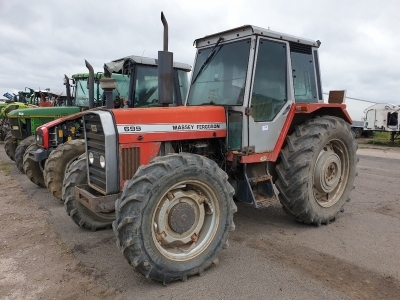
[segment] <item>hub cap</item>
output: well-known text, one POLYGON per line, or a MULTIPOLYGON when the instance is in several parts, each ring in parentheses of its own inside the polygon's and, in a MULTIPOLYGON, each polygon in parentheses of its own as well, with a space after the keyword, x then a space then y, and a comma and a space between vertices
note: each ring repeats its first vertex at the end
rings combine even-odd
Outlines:
POLYGON ((198 255, 206 249, 214 237, 218 228, 219 218, 217 217, 219 214, 218 199, 210 187, 201 182, 192 180, 194 181, 187 181, 176 184, 160 199, 154 212, 152 220, 153 222, 152 234, 154 243, 160 252, 166 257, 172 260, 181 261, 188 260, 198 255))
POLYGON ((313 173, 313 186, 314 196, 318 204, 324 207, 332 207, 340 198, 344 191, 346 185, 349 172, 349 155, 346 147, 341 141, 335 140, 329 142, 320 152, 315 165, 313 173))

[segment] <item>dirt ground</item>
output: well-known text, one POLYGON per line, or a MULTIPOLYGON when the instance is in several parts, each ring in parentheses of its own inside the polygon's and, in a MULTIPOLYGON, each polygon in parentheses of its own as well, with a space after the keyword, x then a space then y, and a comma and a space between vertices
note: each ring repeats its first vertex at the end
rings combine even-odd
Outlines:
POLYGON ((400 174, 400 149, 372 146, 360 143, 358 175, 351 201, 336 221, 328 226, 315 227, 303 225, 293 221, 283 213, 279 206, 261 210, 239 203, 235 218, 236 230, 230 235, 230 247, 219 255, 219 264, 210 268, 202 277, 194 276, 186 282, 175 282, 166 287, 159 283, 150 281, 133 271, 116 248, 112 231, 88 232, 76 226, 65 213, 63 206, 44 189, 37 187, 18 171, 14 163, 5 155, 2 142, 0 145, 0 299, 250 299, 400 299, 400 204, 398 185, 400 174))
POLYGON ((42 207, 32 207, 30 197, 21 189, 19 184, 11 175, 10 166, 11 162, 0 161, 1 204, 0 221, 0 299, 114 299, 118 294, 115 289, 96 283, 96 275, 93 269, 83 266, 75 259, 71 251, 47 222, 50 213, 42 207))

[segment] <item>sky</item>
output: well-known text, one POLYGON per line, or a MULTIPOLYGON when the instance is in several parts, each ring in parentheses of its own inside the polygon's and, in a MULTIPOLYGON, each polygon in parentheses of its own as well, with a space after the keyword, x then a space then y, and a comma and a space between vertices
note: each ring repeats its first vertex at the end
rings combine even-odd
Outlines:
POLYGON ((274 0, 245 0, 203 0, 199 1, 181 0, 144 0, 70 0, 66 1, 34 0, 0 0, 0 99, 5 92, 16 92, 27 87, 35 89, 49 88, 53 91, 64 91, 63 76, 86 72, 85 59, 93 65, 95 72, 102 71, 104 63, 130 55, 136 55, 156 58, 163 45, 163 29, 159 14, 163 11, 169 24, 169 51, 174 52, 174 60, 193 65, 196 51, 193 41, 204 36, 248 24, 322 42, 319 52, 323 91, 327 93, 331 90, 347 90, 348 97, 377 102, 387 102, 400 105, 400 7, 400 0, 304 0, 300 1, 274 0))

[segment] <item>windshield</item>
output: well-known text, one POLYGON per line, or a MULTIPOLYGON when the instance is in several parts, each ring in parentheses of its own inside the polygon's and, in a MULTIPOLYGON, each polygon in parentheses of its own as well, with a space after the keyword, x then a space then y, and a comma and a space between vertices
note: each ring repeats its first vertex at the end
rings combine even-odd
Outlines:
MULTIPOLYGON (((87 79, 76 79, 76 89, 75 87, 76 94, 75 101, 75 105, 82 107, 89 107, 89 93, 87 79)), ((95 82, 94 87, 94 100, 96 104, 99 100, 100 102, 102 97, 103 91, 99 85, 99 84, 95 82), (100 99, 98 99, 98 94, 99 96, 100 99)))
POLYGON ((113 99, 116 101, 120 101, 120 107, 128 107, 128 99, 129 83, 130 77, 126 75, 116 74, 112 74, 112 78, 116 79, 117 86, 115 90, 113 90, 113 99))
POLYGON ((178 70, 178 74, 180 90, 182 102, 184 103, 184 100, 185 102, 188 91, 188 72, 182 70, 178 70))
MULTIPOLYGON (((75 105, 79 106, 88 107, 89 107, 89 98, 88 79, 86 78, 84 79, 82 78, 78 79, 76 79, 76 85, 75 90, 76 94, 75 99, 75 105)), ((94 84, 94 102, 97 107, 96 103, 98 103, 102 101, 102 99, 103 91, 97 81, 94 84)))
POLYGON ((212 104, 221 105, 242 105, 243 101, 245 84, 250 50, 250 39, 246 39, 241 41, 220 45, 216 47, 211 47, 204 49, 198 51, 196 62, 192 78, 194 78, 189 93, 187 104, 192 105, 212 104))

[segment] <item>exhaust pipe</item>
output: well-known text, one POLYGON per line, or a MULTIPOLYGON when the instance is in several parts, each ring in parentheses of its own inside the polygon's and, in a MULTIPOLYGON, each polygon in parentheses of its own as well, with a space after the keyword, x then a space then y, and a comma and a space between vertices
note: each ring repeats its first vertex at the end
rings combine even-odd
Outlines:
POLYGON ((168 105, 173 103, 173 53, 168 51, 168 24, 164 15, 161 11, 161 20, 163 24, 164 28, 163 51, 158 51, 158 81, 159 97, 158 102, 164 106, 168 106, 168 105))
POLYGON ((72 106, 72 100, 71 95, 70 84, 69 77, 67 75, 63 75, 65 76, 65 81, 66 89, 67 105, 68 106, 72 106))
POLYGON ((89 109, 95 108, 94 107, 94 71, 93 67, 89 64, 87 60, 85 60, 85 64, 89 71, 89 109))

